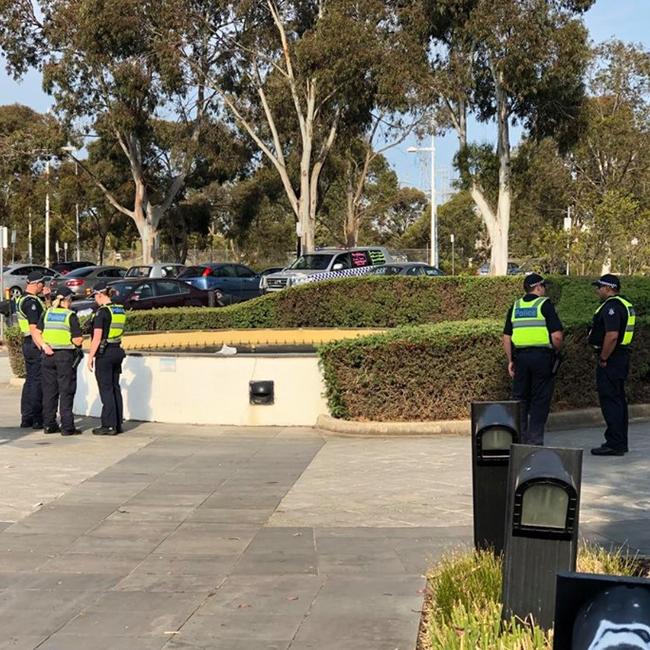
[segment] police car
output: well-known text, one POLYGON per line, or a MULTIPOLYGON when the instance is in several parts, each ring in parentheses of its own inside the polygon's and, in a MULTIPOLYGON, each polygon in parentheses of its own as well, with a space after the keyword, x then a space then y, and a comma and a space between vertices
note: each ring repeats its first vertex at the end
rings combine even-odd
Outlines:
POLYGON ((306 283, 351 276, 366 275, 374 268, 394 261, 387 249, 383 247, 360 247, 351 249, 323 248, 301 256, 285 269, 279 272, 270 274, 262 278, 260 288, 263 292, 274 292, 306 283))

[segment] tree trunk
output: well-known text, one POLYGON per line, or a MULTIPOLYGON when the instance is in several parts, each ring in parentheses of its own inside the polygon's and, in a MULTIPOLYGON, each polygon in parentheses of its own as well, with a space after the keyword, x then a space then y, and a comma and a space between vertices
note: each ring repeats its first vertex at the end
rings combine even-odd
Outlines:
POLYGON ((357 246, 359 225, 356 213, 355 197, 355 193, 351 183, 348 183, 346 191, 346 209, 344 221, 344 239, 347 247, 350 248, 357 246))
POLYGON ((497 152, 499 160, 499 189, 496 215, 496 222, 494 232, 490 234, 491 242, 491 250, 490 271, 492 275, 507 275, 509 227, 511 206, 511 176, 508 110, 506 93, 503 87, 502 73, 497 70, 494 74, 496 91, 498 138, 497 152))

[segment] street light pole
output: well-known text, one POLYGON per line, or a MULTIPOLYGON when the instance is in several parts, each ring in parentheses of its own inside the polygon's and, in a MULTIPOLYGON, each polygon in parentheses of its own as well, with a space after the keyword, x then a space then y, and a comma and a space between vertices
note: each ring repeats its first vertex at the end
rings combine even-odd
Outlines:
POLYGON ((79 214, 78 191, 78 163, 73 154, 77 150, 74 146, 70 144, 62 147, 61 150, 67 153, 75 162, 75 194, 76 198, 75 207, 75 226, 76 248, 76 260, 80 261, 81 258, 80 253, 80 227, 79 214))
POLYGON ((436 188, 435 185, 435 132, 432 128, 430 154, 431 152, 431 238, 431 247, 432 251, 431 256, 431 265, 437 268, 439 263, 438 247, 437 224, 436 188))
POLYGON ((45 211, 45 266, 49 268, 50 264, 50 196, 49 192, 50 190, 49 186, 50 174, 50 163, 48 159, 46 163, 46 188, 45 211))
POLYGON ((437 222, 436 190, 435 183, 435 126, 432 125, 431 142, 431 147, 408 147, 407 152, 411 153, 430 152, 431 177, 430 181, 431 185, 430 197, 431 205, 431 220, 430 239, 431 243, 430 250, 430 262, 431 266, 438 267, 439 262, 438 245, 437 222))
MULTIPOLYGON (((79 205, 78 200, 75 204, 75 223, 76 245, 76 260, 78 263, 81 259, 80 252, 80 229, 79 214, 79 205)), ((78 164, 75 160, 75 176, 76 186, 75 191, 76 196, 78 199, 78 164)))

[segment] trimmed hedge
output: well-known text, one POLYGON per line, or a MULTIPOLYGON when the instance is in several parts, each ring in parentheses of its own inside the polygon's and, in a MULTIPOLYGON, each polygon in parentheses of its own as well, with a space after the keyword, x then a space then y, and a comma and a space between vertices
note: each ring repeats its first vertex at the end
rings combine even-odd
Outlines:
MULTIPOLYGON (((509 398, 511 385, 501 344, 502 321, 478 320, 399 328, 389 333, 323 345, 319 348, 330 410, 333 416, 357 420, 390 421, 409 421, 459 419, 467 417, 469 400, 496 400, 509 398)), ((594 377, 595 357, 587 342, 587 325, 570 325, 565 332, 565 360, 559 370, 554 399, 555 411, 598 406, 594 377)), ((630 376, 627 386, 630 403, 650 403, 650 318, 637 321, 630 376)))
POLYGON ((15 327, 10 327, 5 330, 5 342, 7 346, 10 365, 12 371, 15 377, 24 378, 25 376, 25 371, 24 358, 22 352, 22 335, 18 327, 14 326, 15 327))
MULTIPOLYGON (((390 328, 398 326, 485 318, 501 320, 514 299, 522 295, 522 277, 378 277, 350 278, 310 284, 223 308, 210 309, 200 308, 165 309, 132 312, 127 322, 128 331, 154 331, 200 329, 319 327, 369 327, 390 328)), ((599 302, 587 278, 555 277, 549 295, 556 305, 560 316, 567 323, 584 322, 590 319, 599 302)), ((624 278, 624 293, 635 305, 638 315, 650 314, 650 277, 624 278)))

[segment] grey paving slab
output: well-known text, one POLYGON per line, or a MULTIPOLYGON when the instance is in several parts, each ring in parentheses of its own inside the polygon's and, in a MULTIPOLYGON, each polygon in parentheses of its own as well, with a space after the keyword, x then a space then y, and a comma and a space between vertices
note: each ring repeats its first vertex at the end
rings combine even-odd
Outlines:
POLYGON ((202 555, 206 556, 217 555, 236 555, 244 551, 258 531, 257 527, 234 524, 216 523, 183 523, 156 548, 156 555, 202 555))
POLYGON ((143 552, 124 551, 120 552, 113 551, 109 553, 64 553, 54 557, 39 566, 38 570, 43 573, 104 574, 112 575, 117 574, 125 576, 140 564, 145 556, 143 552))
POLYGON ((25 635, 21 634, 19 637, 10 635, 4 636, 0 641, 0 650, 32 650, 38 646, 44 639, 44 635, 25 635))
POLYGON ((330 576, 313 604, 309 615, 299 629, 290 648, 376 648, 412 650, 415 646, 420 618, 424 578, 411 576, 352 577, 348 576, 330 576))
POLYGON ((131 577, 143 574, 155 575, 159 576, 166 575, 201 576, 222 577, 228 575, 237 562, 240 556, 236 554, 228 555, 199 555, 195 554, 185 555, 160 555, 155 553, 150 555, 133 569, 131 577))
POLYGON ((192 574, 173 573, 170 571, 166 573, 150 573, 151 566, 142 568, 137 568, 115 585, 114 590, 121 591, 140 591, 170 593, 195 593, 207 595, 219 587, 227 577, 228 569, 223 570, 217 574, 196 573, 192 574))
MULTIPOLYGON (((104 610, 98 611, 88 610, 79 614, 67 623, 59 630, 58 634, 69 636, 104 637, 138 637, 155 635, 163 637, 166 632, 174 631, 181 627, 192 611, 183 608, 176 610, 136 611, 104 610)), ((129 647, 135 647, 132 639, 129 647)))
POLYGON ((133 637, 114 636, 82 635, 73 635, 62 633, 57 633, 38 646, 38 650, 155 650, 160 650, 168 641, 171 635, 164 635, 133 637))
MULTIPOLYGON (((0 430, 0 444, 11 470, 0 474, 0 648, 95 649, 217 648, 221 650, 317 650, 413 649, 422 601, 423 572, 445 552, 471 541, 471 489, 467 438, 364 439, 322 438, 317 431, 280 428, 250 429, 130 424, 128 433, 111 441, 83 435, 71 442, 8 429, 0 430), (36 483, 50 481, 57 489, 45 490, 36 483)), ((650 550, 650 497, 647 486, 650 453, 650 427, 645 423, 632 424, 632 452, 621 459, 597 459, 585 454, 582 512, 583 533, 600 543, 650 550)), ((549 435, 548 443, 586 448, 600 443, 600 430, 586 429, 549 435)), ((0 388, 0 417, 14 412, 17 392, 0 388)))
POLYGON ((220 650, 287 650, 290 646, 291 641, 285 640, 276 640, 251 638, 227 639, 219 639, 216 646, 214 637, 195 637, 190 641, 175 637, 168 644, 164 646, 164 650, 215 650, 216 647, 220 650))

